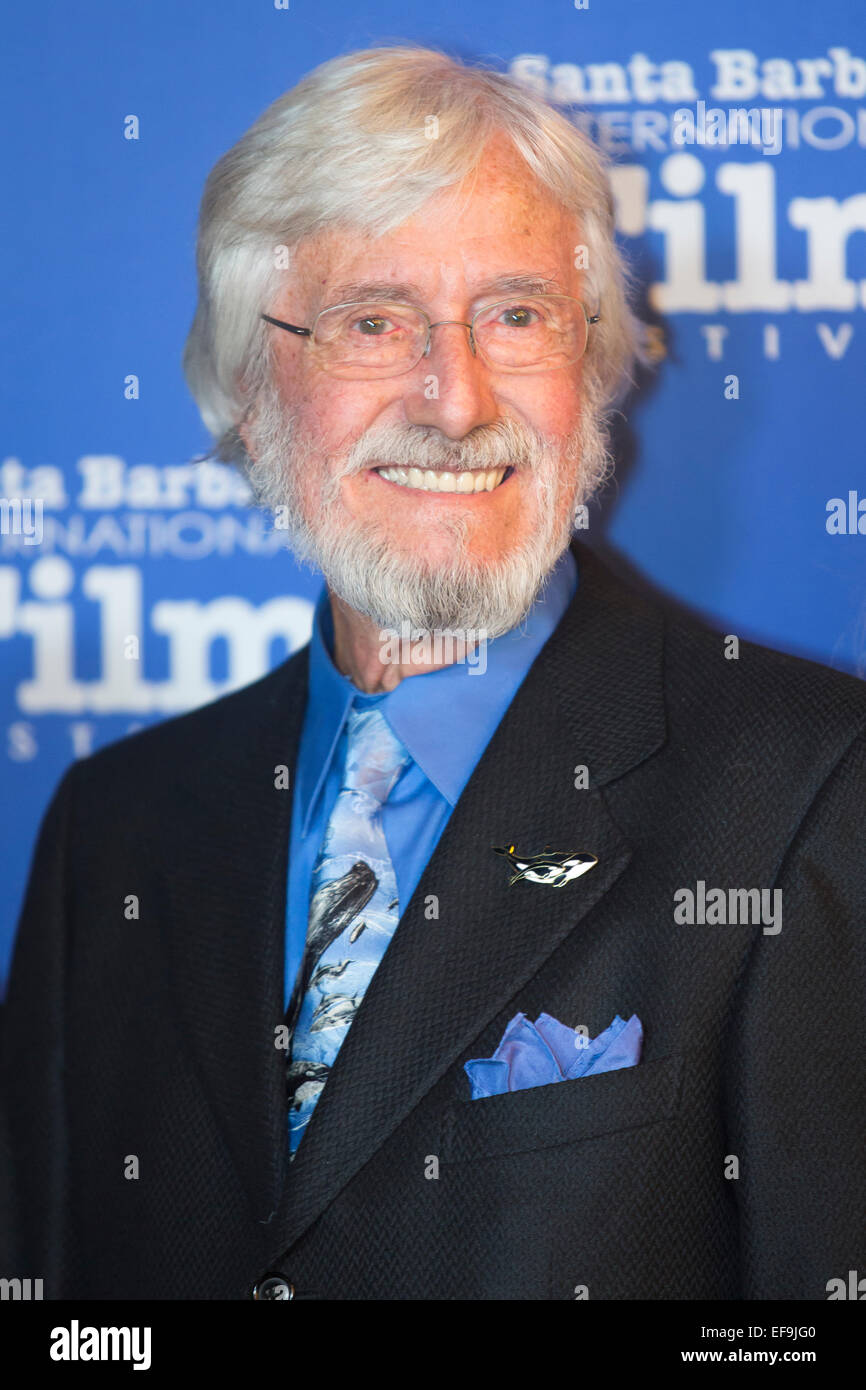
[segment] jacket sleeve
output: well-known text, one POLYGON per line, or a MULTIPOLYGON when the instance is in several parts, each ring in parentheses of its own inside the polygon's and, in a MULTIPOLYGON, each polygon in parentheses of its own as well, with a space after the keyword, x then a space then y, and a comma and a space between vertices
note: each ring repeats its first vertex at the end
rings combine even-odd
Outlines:
POLYGON ((781 889, 782 926, 775 936, 757 928, 734 1013, 726 1090, 729 1153, 739 1159, 739 1177, 731 1180, 740 1215, 742 1296, 748 1299, 827 1299, 830 1279, 847 1280, 852 1269, 866 1276, 866 734, 858 735, 819 790, 786 852, 775 887, 781 889))
POLYGON ((3 1275, 43 1280, 43 1297, 63 1297, 63 1252, 67 1236, 68 1209, 66 1197, 67 1143, 64 1085, 64 1046, 66 995, 68 867, 67 846, 76 764, 63 776, 44 815, 35 848, 16 939, 0 1037, 0 1067, 3 1107, 2 1202, 7 1220, 3 1241, 3 1275))

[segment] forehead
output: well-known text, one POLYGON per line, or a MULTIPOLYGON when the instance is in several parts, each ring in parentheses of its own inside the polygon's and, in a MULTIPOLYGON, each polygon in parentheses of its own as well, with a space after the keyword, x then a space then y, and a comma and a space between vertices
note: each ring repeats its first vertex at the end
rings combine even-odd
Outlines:
POLYGON ((476 169, 461 184, 436 194, 416 214, 392 231, 378 237, 347 229, 328 229, 298 248, 294 259, 295 287, 307 291, 313 299, 327 298, 358 281, 423 285, 431 295, 471 290, 510 274, 556 279, 564 290, 574 286, 572 247, 576 239, 575 219, 535 177, 507 140, 496 138, 488 144, 476 169))

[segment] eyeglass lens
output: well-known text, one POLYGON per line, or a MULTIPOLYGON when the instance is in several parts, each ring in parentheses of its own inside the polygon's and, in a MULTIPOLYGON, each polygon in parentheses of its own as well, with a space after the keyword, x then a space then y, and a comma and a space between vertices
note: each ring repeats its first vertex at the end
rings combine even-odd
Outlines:
MULTIPOLYGON (((501 301, 480 310, 473 322, 475 342, 483 357, 507 370, 550 369, 574 363, 585 352, 588 324, 581 303, 564 296, 542 296, 501 301)), ((325 368, 337 374, 362 372, 366 375, 398 374, 414 367, 423 355, 427 343, 428 321, 424 314, 411 306, 382 302, 335 306, 318 315, 313 340, 325 368)))

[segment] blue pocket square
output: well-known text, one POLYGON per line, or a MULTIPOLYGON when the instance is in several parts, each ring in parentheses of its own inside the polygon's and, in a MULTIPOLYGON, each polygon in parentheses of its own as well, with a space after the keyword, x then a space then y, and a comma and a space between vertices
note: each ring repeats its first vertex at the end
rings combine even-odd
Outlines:
POLYGON ((468 1061, 463 1065, 472 1086, 472 1100, 637 1065, 640 1057, 643 1035, 640 1020, 634 1014, 625 1022, 618 1014, 606 1029, 592 1040, 543 1013, 533 1023, 522 1013, 518 1013, 509 1023, 493 1057, 468 1061))

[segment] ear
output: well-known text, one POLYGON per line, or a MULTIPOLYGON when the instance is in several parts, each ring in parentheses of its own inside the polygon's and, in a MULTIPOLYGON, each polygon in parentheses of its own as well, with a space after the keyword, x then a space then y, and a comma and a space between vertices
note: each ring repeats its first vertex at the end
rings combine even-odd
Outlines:
POLYGON ((255 415, 255 402, 252 402, 236 426, 236 430, 242 441, 245 449, 249 457, 255 461, 255 455, 250 444, 253 434, 255 415))

